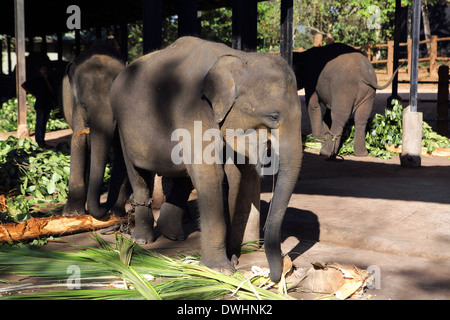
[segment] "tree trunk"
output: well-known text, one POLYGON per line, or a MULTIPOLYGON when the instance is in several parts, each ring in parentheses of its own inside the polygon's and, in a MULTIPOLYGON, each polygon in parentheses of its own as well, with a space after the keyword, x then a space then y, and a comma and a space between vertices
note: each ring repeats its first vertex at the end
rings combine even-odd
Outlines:
POLYGON ((96 220, 90 215, 80 215, 82 216, 67 217, 59 216, 44 218, 31 218, 19 224, 12 223, 0 224, 0 242, 7 241, 16 241, 33 239, 37 239, 45 237, 54 236, 58 237, 63 235, 97 230, 111 226, 117 222, 127 223, 127 217, 118 218, 120 217, 111 216, 108 220, 96 220))

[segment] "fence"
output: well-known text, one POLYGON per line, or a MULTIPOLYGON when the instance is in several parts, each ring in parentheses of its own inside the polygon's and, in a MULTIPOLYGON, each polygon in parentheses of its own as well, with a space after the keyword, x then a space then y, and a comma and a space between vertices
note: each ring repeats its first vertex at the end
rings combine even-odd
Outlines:
MULTIPOLYGON (((380 44, 372 46, 362 47, 355 47, 356 49, 360 49, 364 51, 372 64, 387 64, 387 73, 390 77, 393 73, 394 49, 394 41, 390 40, 385 44, 380 44), (387 48, 387 55, 386 59, 378 60, 376 55, 373 53, 383 48, 387 48)), ((442 57, 438 56, 438 42, 446 41, 450 41, 450 37, 439 38, 434 35, 428 40, 424 40, 419 42, 419 44, 429 44, 428 57, 419 58, 419 62, 428 61, 429 63, 429 73, 431 77, 438 77, 438 68, 437 61, 450 61, 450 57, 442 57)), ((410 72, 411 66, 411 53, 412 41, 410 40, 404 43, 399 43, 399 47, 407 47, 407 58, 399 59, 399 62, 403 62, 407 61, 408 65, 407 69, 408 77, 410 72)))

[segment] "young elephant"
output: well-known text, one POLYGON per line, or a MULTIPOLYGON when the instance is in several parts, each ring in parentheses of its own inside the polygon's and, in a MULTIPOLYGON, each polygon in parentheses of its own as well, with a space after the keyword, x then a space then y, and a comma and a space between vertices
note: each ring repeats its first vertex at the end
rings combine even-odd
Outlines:
POLYGON ((376 76, 370 61, 359 51, 342 43, 335 43, 322 47, 315 47, 300 53, 295 52, 293 58, 294 71, 296 76, 298 89, 305 88, 305 96, 313 137, 326 137, 326 141, 319 153, 323 155, 330 156, 338 153, 342 131, 349 117, 354 115, 355 125, 354 152, 356 156, 366 156, 368 152, 365 146, 365 128, 373 106, 376 89, 384 89, 391 83, 394 76, 383 86, 378 86, 376 76), (324 104, 331 112, 331 129, 323 122, 320 103, 324 104))
POLYGON ((235 221, 242 218, 237 216, 236 203, 242 200, 242 207, 251 211, 257 201, 259 207, 259 181, 255 166, 247 161, 256 157, 247 147, 243 150, 230 134, 240 132, 240 137, 246 137, 254 133, 273 140, 272 146, 278 141, 279 149, 275 152, 279 160, 278 175, 265 232, 265 247, 273 281, 279 281, 282 269, 280 239, 281 223, 300 170, 302 151, 300 118, 301 108, 296 89, 295 75, 284 59, 271 54, 249 53, 234 50, 224 45, 184 36, 165 49, 147 55, 134 61, 121 72, 112 85, 110 94, 112 110, 117 122, 129 178, 132 186, 136 203, 135 219, 136 225, 132 237, 138 244, 153 241, 153 215, 148 202, 153 188, 153 176, 157 173, 163 176, 179 178, 190 177, 197 194, 202 234, 201 239, 202 256, 201 260, 204 265, 223 272, 233 272, 234 268, 227 254, 227 225, 235 226, 235 221), (231 195, 228 200, 231 221, 224 215, 223 192, 222 185, 225 175, 228 180, 231 195), (209 155, 215 154, 215 159, 231 148, 233 155, 225 161, 213 161, 209 155), (245 163, 229 161, 238 156, 247 158, 245 163))
POLYGON ((123 62, 116 58, 113 49, 103 44, 96 44, 87 52, 68 65, 66 73, 63 79, 62 92, 62 100, 65 117, 73 131, 71 146, 71 161, 68 200, 63 210, 63 215, 68 216, 86 214, 86 201, 88 212, 97 219, 102 218, 110 208, 114 214, 125 215, 125 204, 128 195, 126 191, 126 171, 109 100, 109 93, 112 82, 119 73, 125 66, 123 62), (114 163, 106 206, 100 206, 100 198, 108 155, 114 144, 114 163))

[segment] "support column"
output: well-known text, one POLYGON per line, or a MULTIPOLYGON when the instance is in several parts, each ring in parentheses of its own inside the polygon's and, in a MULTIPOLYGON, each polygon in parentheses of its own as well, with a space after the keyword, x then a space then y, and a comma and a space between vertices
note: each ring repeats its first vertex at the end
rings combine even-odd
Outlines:
POLYGON ((62 32, 59 31, 57 34, 57 49, 58 61, 62 61, 63 59, 63 41, 62 32))
POLYGON ((143 0, 143 4, 142 8, 143 12, 143 55, 153 51, 160 49, 162 45, 162 0, 143 0))
POLYGON ((81 54, 81 38, 80 29, 75 29, 75 55, 78 56, 81 54))
POLYGON ((257 47, 256 43, 257 37, 257 0, 248 0, 244 1, 240 0, 232 0, 232 7, 233 12, 232 17, 232 45, 234 49, 250 52, 256 51, 257 47))
MULTIPOLYGON (((400 34, 400 28, 401 20, 400 22, 401 14, 400 16, 401 10, 401 0, 396 0, 395 16, 394 39, 393 58, 393 62, 392 73, 398 68, 399 64, 399 56, 400 48, 399 50, 400 34)), ((402 100, 398 93, 398 72, 394 78, 392 84, 392 91, 391 95, 387 100, 387 108, 392 108, 391 102, 395 99, 400 101, 402 100)))
POLYGON ((179 4, 178 27, 178 37, 187 36, 200 36, 200 23, 198 17, 197 0, 179 0, 179 4))
POLYGON ((7 36, 7 47, 8 63, 8 74, 11 74, 12 70, 12 66, 11 51, 11 37, 9 36, 7 36))
POLYGON ((411 67, 410 90, 410 105, 403 111, 402 150, 400 158, 402 167, 413 168, 419 168, 421 165, 422 130, 422 113, 417 112, 417 106, 418 70, 419 48, 421 5, 421 0, 414 0, 413 6, 413 21, 411 55, 411 67))
POLYGON ((441 65, 438 70, 439 78, 437 100, 438 98, 437 109, 437 133, 446 137, 448 132, 449 110, 449 65, 441 65))
POLYGON ((120 45, 121 55, 124 60, 124 61, 128 61, 128 27, 127 23, 124 23, 120 25, 120 45))
POLYGON ((25 47, 25 13, 24 15, 25 7, 24 0, 14 0, 15 20, 15 37, 16 59, 17 62, 16 67, 16 83, 17 105, 18 110, 17 137, 27 137, 30 135, 27 126, 26 91, 21 86, 22 83, 26 81, 25 47))
POLYGON ((288 63, 292 68, 292 61, 293 53, 292 55, 293 45, 293 0, 281 0, 281 18, 280 22, 281 26, 280 45, 280 49, 281 55, 288 63))

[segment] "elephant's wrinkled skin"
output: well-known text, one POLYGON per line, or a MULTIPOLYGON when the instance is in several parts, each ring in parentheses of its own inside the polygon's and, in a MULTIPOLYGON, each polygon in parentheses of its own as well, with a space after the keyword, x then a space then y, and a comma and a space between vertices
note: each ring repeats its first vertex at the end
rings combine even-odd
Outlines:
MULTIPOLYGON (((271 271, 271 278, 276 281, 280 280, 282 270, 280 240, 280 230, 285 211, 299 174, 302 156, 301 127, 300 123, 301 109, 297 94, 295 76, 291 69, 282 58, 269 54, 240 52, 224 45, 184 36, 165 49, 149 54, 133 62, 122 71, 113 83, 110 96, 113 113, 116 117, 128 173, 137 206, 135 215, 136 227, 132 236, 139 244, 153 241, 153 213, 146 203, 151 195, 154 173, 181 179, 190 177, 197 193, 201 227, 202 264, 225 273, 232 272, 234 268, 227 254, 227 225, 234 225, 235 221, 228 221, 224 214, 222 183, 227 171, 240 171, 241 175, 229 173, 233 180, 230 184, 230 190, 244 187, 243 193, 260 189, 254 165, 249 171, 249 165, 225 165, 218 163, 208 164, 204 161, 199 164, 173 163, 171 156, 172 151, 179 141, 172 141, 171 136, 175 129, 184 129, 190 133, 194 133, 194 121, 201 121, 202 133, 211 128, 220 130, 226 142, 226 129, 279 129, 279 171, 265 232, 265 248, 271 271)), ((233 211, 240 195, 240 191, 233 196, 229 196, 230 219, 235 220, 233 211)), ((190 142, 195 158, 195 136, 190 142)), ((250 202, 254 195, 242 195, 250 202)), ((203 142, 202 149, 211 142, 203 142)), ((231 142, 234 151, 236 146, 231 142)), ((252 204, 247 202, 248 209, 252 204)))
POLYGON ((87 211, 96 218, 102 218, 110 208, 112 214, 121 215, 125 214, 125 203, 127 199, 126 188, 126 171, 118 138, 117 130, 109 101, 109 93, 112 82, 119 73, 125 66, 123 62, 113 56, 109 48, 102 45, 97 45, 68 65, 62 86, 62 102, 65 117, 73 131, 71 143, 71 161, 68 200, 63 210, 63 215, 68 216, 85 214, 87 204, 87 211), (100 197, 103 185, 103 180, 109 152, 114 144, 114 162, 106 206, 100 204, 100 197))
POLYGON ((356 156, 366 156, 368 152, 365 146, 365 128, 373 106, 376 89, 382 89, 388 86, 393 78, 383 86, 378 86, 376 75, 370 62, 360 51, 341 43, 335 43, 322 47, 315 47, 300 53, 295 52, 293 56, 293 65, 296 76, 298 89, 305 88, 305 96, 313 137, 326 137, 326 142, 319 153, 328 156, 337 154, 343 129, 349 117, 354 115, 355 125, 354 152, 356 156), (331 129, 322 121, 321 102, 331 111, 331 129))

